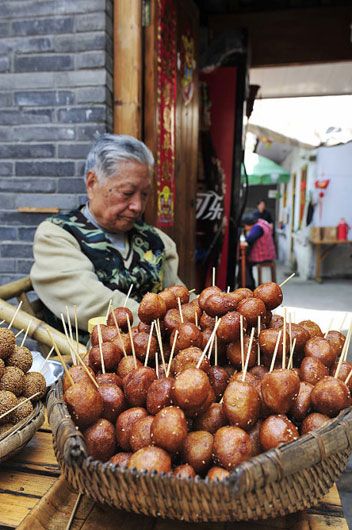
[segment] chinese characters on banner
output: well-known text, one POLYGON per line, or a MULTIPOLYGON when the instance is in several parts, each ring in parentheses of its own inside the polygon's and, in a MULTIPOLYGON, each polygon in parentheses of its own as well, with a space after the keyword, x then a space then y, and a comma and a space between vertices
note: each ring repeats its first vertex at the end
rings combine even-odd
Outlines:
POLYGON ((157 192, 157 227, 172 227, 174 223, 175 168, 175 128, 177 85, 177 42, 176 11, 174 0, 159 0, 158 4, 157 53, 157 153, 156 170, 157 192))

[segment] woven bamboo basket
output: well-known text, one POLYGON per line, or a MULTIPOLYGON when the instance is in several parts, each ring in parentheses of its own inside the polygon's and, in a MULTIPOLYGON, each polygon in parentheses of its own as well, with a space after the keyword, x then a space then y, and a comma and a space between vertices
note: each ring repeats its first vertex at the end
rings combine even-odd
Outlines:
POLYGON ((210 482, 201 478, 180 480, 170 475, 137 472, 133 470, 121 469, 111 464, 99 462, 87 456, 86 446, 82 435, 73 423, 63 400, 62 385, 60 380, 51 390, 48 399, 48 414, 53 434, 56 457, 69 484, 76 490, 87 495, 96 501, 121 509, 151 516, 197 522, 253 520, 281 516, 305 509, 315 504, 325 495, 344 469, 352 449, 352 408, 346 409, 330 422, 312 434, 306 435, 294 442, 264 453, 238 466, 226 481, 210 482))
POLYGON ((0 436, 0 462, 3 462, 13 456, 18 452, 26 445, 43 423, 45 418, 44 406, 40 400, 35 406, 32 413, 25 419, 13 426, 14 427, 0 436))

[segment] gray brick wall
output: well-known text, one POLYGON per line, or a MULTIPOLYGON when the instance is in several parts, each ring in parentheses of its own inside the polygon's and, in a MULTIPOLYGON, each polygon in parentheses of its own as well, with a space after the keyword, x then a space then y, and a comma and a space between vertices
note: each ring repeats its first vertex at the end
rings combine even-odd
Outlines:
POLYGON ((1 0, 0 45, 0 248, 0 284, 5 283, 28 274, 32 263, 32 242, 36 227, 48 214, 20 213, 18 207, 57 207, 66 212, 84 202, 84 183, 82 177, 82 170, 86 154, 91 143, 98 134, 112 130, 112 0, 1 0))

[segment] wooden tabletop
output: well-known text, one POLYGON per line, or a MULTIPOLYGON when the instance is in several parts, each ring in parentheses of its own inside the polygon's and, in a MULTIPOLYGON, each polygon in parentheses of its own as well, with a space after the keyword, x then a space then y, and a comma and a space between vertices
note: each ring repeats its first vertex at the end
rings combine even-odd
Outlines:
MULTIPOLYGON (((10 460, 0 465, 0 529, 18 528, 18 530, 58 530, 65 529, 77 498, 77 493, 73 492, 62 476, 53 451, 50 427, 46 422, 25 448, 10 460)), ((335 485, 320 504, 308 511, 286 517, 268 521, 249 523, 187 523, 152 518, 116 510, 96 504, 85 496, 82 496, 71 528, 89 530, 103 529, 144 530, 256 530, 271 530, 278 528, 301 530, 349 530, 344 518, 339 495, 335 485)))

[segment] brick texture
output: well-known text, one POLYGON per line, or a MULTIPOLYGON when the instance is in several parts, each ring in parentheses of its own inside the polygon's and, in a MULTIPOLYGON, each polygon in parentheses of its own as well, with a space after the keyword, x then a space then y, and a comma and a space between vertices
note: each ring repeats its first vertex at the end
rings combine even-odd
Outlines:
POLYGON ((17 209, 25 206, 38 208, 58 207, 63 213, 85 202, 85 188, 82 176, 85 158, 91 144, 97 135, 112 130, 112 0, 48 0, 42 3, 35 0, 1 0, 0 43, 0 228, 0 284, 17 279, 29 273, 33 259, 32 244, 36 228, 48 215, 40 213, 22 213, 17 209))

